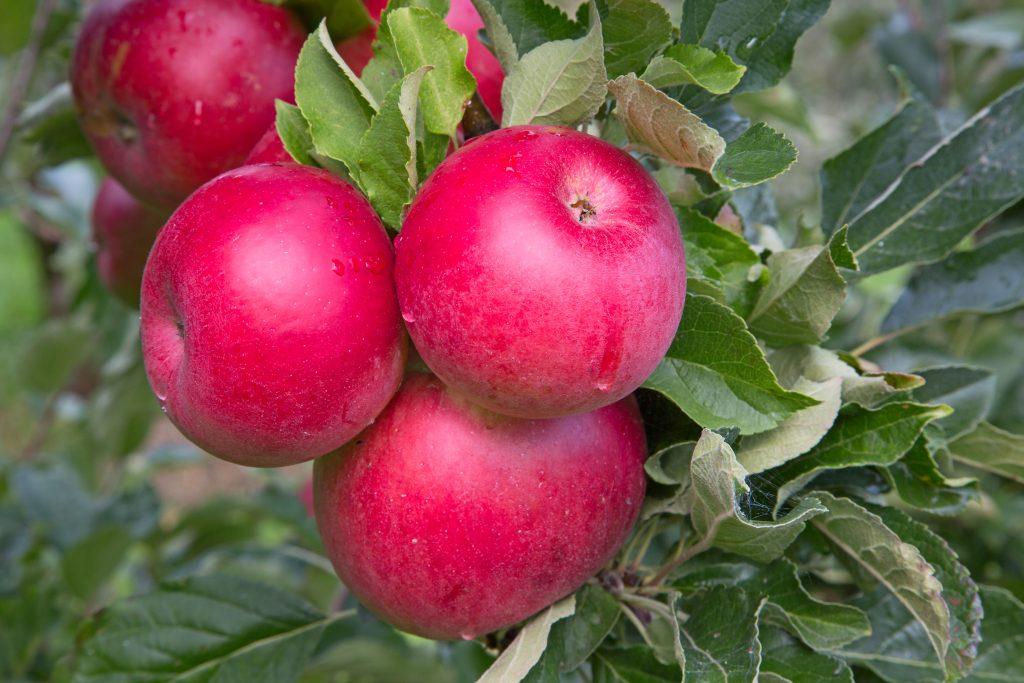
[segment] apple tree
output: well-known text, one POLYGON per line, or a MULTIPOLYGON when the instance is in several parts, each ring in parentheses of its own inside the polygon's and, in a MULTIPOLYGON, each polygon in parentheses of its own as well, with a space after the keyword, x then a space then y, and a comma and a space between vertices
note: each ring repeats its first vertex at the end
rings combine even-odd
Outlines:
POLYGON ((5 0, 0 39, 0 680, 102 683, 214 682, 581 682, 1024 681, 1024 251, 1024 19, 1015 1, 752 0, 5 0))

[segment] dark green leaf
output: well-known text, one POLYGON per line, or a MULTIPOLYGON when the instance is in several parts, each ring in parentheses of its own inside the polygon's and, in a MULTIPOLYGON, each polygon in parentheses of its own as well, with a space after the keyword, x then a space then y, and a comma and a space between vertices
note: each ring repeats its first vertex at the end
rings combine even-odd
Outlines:
POLYGON ((629 73, 640 73, 648 64, 653 56, 670 42, 672 34, 672 25, 668 14, 662 6, 653 0, 599 0, 598 5, 601 17, 606 66, 608 77, 612 78, 629 73))
POLYGON ((921 154, 891 183, 859 212, 847 218, 849 243, 865 273, 878 273, 907 263, 935 261, 945 256, 977 228, 1024 196, 1024 175, 1016 170, 1024 150, 1024 86, 1014 90, 980 111, 959 129, 921 154))
MULTIPOLYGON (((550 42, 578 38, 585 32, 582 26, 569 18, 559 9, 542 0, 477 0, 473 2, 479 7, 489 1, 500 18, 521 58, 541 45, 550 42)), ((487 10, 481 10, 481 17, 487 18, 487 10)))
POLYGON ((637 646, 628 648, 599 648, 593 658, 593 683, 680 683, 683 674, 678 665, 664 664, 656 660, 650 649, 644 646, 637 646))
POLYGON ((998 234, 969 251, 954 253, 942 261, 925 267, 916 272, 883 322, 881 328, 883 333, 903 328, 913 327, 952 315, 968 312, 995 313, 1013 309, 1024 303, 1024 229, 998 234))
POLYGON ((62 549, 69 548, 84 538, 91 532, 97 509, 97 504, 85 489, 76 473, 65 465, 54 465, 43 468, 22 467, 15 469, 11 477, 11 487, 20 501, 23 511, 30 520, 40 525, 48 536, 62 549))
POLYGON ((757 123, 727 145, 724 152, 712 169, 713 176, 720 184, 733 188, 753 186, 771 179, 787 171, 797 160, 797 150, 786 137, 763 123, 757 123))
POLYGON ((801 394, 783 389, 778 383, 755 340, 741 319, 727 307, 706 296, 688 295, 682 321, 675 340, 665 358, 644 386, 664 394, 701 426, 711 429, 737 427, 742 434, 752 434, 773 428, 797 410, 815 405, 817 401, 801 394))
POLYGON ((991 371, 981 368, 965 366, 943 366, 917 371, 917 374, 925 380, 925 385, 913 390, 911 395, 916 402, 934 404, 943 403, 953 408, 953 413, 935 422, 936 432, 940 432, 944 440, 952 440, 976 428, 981 421, 986 418, 993 402, 996 387, 995 376, 991 371))
POLYGON ((876 410, 867 409, 853 403, 842 409, 835 424, 828 434, 808 453, 769 472, 768 476, 774 481, 784 482, 778 491, 778 506, 823 471, 865 465, 888 465, 895 462, 914 445, 926 425, 931 421, 949 414, 950 410, 947 406, 934 406, 911 403, 890 403, 876 410))
POLYGON ((953 459, 963 464, 1024 483, 1024 436, 1002 430, 986 422, 981 422, 976 429, 960 437, 948 445, 948 449, 953 459))
POLYGON ((689 617, 683 625, 683 646, 686 656, 686 681, 706 683, 729 683, 755 680, 761 655, 757 624, 762 600, 737 586, 715 585, 691 594, 681 601, 681 607, 689 617))
MULTIPOLYGON (((941 595, 942 586, 935 576, 935 571, 917 548, 905 542, 877 516, 849 499, 832 497, 828 492, 814 492, 828 508, 828 512, 817 517, 811 522, 817 530, 897 599, 923 628, 932 649, 941 661, 945 659, 950 643, 950 611, 941 595)), ((879 637, 875 631, 871 637, 879 637)))
POLYGON ((759 636, 762 647, 762 660, 759 678, 760 683, 819 683, 826 680, 841 683, 854 683, 853 673, 845 662, 830 656, 818 653, 803 646, 779 628, 762 625, 759 636))
POLYGON ((256 683, 285 683, 296 680, 316 646, 324 627, 347 614, 340 613, 326 617, 296 596, 266 585, 224 575, 201 576, 116 605, 100 617, 94 635, 86 642, 73 679, 74 683, 133 683, 142 679, 150 682, 234 680, 256 683))
POLYGON ((949 478, 941 470, 929 449, 927 439, 922 437, 915 444, 899 461, 883 469, 882 471, 902 501, 910 506, 937 514, 955 514, 977 495, 977 480, 970 478, 949 478))
POLYGON ((111 576, 121 563, 132 542, 131 538, 125 530, 117 526, 106 526, 100 528, 66 551, 62 558, 61 567, 64 578, 73 593, 82 600, 88 600, 111 576))
POLYGON ((686 248, 686 261, 688 281, 698 278, 711 282, 721 293, 721 303, 725 303, 741 315, 745 316, 753 305, 754 298, 763 279, 764 270, 758 256, 742 237, 720 226, 693 209, 683 208, 677 210, 686 248))
POLYGON ((949 544, 923 524, 894 508, 868 505, 867 509, 880 517, 887 527, 899 536, 901 540, 916 547, 934 570, 935 577, 942 586, 942 598, 947 604, 950 615, 950 645, 946 655, 946 669, 957 678, 964 675, 970 668, 976 656, 980 639, 980 628, 982 617, 982 606, 978 592, 978 587, 949 544))
POLYGON ((981 628, 981 642, 973 670, 964 681, 970 683, 1004 682, 1024 669, 1024 605, 1012 594, 1000 588, 982 586, 980 592, 985 615, 981 628))
POLYGON ((501 654, 489 669, 478 679, 477 683, 503 683, 507 681, 522 681, 545 653, 552 627, 556 622, 571 616, 575 610, 575 594, 570 596, 552 605, 530 620, 519 632, 515 639, 501 654))
POLYGON ((532 683, 551 680, 558 681, 560 675, 574 670, 580 666, 602 642, 618 621, 621 612, 616 599, 599 587, 587 584, 577 592, 575 612, 568 618, 558 621, 552 626, 546 649, 540 660, 523 680, 532 683))
POLYGON ((829 0, 688 0, 684 3, 681 27, 682 42, 699 44, 705 47, 724 50, 738 63, 746 66, 748 70, 739 86, 740 90, 757 90, 769 87, 778 82, 790 69, 795 45, 800 36, 824 14, 829 5, 829 0))

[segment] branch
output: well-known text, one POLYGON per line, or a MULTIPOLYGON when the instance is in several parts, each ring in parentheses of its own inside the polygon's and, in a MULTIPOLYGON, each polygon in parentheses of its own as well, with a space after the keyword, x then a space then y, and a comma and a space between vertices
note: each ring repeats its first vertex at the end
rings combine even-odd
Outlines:
POLYGON ((17 119, 24 99, 27 93, 33 77, 47 26, 50 18, 56 6, 57 0, 40 0, 32 20, 28 42, 23 50, 7 96, 8 103, 0 123, 0 162, 4 159, 14 132, 17 119))

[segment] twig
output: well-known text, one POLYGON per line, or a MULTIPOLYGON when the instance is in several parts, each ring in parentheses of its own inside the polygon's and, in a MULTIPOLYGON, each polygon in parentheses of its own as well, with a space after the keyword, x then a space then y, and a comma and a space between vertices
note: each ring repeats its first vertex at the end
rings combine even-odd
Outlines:
POLYGON ((12 137, 20 110, 34 74, 46 28, 58 0, 40 0, 32 19, 28 43, 23 50, 7 96, 8 104, 0 123, 0 162, 4 159, 12 137))
POLYGON ((695 556, 709 549, 712 545, 719 527, 724 520, 730 518, 732 514, 726 514, 715 518, 702 538, 696 543, 688 547, 682 547, 682 539, 672 559, 665 563, 646 585, 656 585, 661 583, 673 572, 695 556))
POLYGON ((901 328, 890 333, 872 338, 853 349, 850 353, 855 356, 861 356, 879 346, 909 331, 914 328, 906 327, 908 328, 901 328))
POLYGON ((479 93, 475 93, 466 109, 461 123, 465 141, 498 129, 498 125, 480 97, 479 93))

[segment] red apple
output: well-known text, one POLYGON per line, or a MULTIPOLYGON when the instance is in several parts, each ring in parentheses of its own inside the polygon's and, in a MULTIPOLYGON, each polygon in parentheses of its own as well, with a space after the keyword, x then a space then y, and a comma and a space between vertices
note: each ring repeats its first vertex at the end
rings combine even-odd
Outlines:
POLYGON ((166 413, 185 435, 210 453, 229 461, 252 466, 277 466, 305 461, 338 448, 370 423, 384 407, 401 382, 406 346, 393 286, 393 252, 387 233, 367 201, 349 185, 321 170, 293 164, 253 165, 225 173, 196 191, 172 216, 155 243, 143 277, 141 317, 143 355, 150 382, 166 413))
POLYGON ((99 0, 86 17, 74 53, 71 75, 73 90, 85 133, 106 169, 131 192, 148 203, 174 206, 207 180, 240 164, 274 118, 274 98, 292 99, 294 66, 306 32, 286 10, 258 0, 99 0))
POLYGON ((250 165, 264 163, 295 163, 294 160, 285 148, 276 128, 276 124, 272 124, 265 133, 251 150, 243 165, 250 165))
POLYGON ((337 51, 356 75, 361 75, 363 69, 373 55, 372 45, 376 35, 376 26, 370 26, 360 33, 340 41, 336 45, 337 51))
POLYGON ((100 279, 108 290, 128 305, 139 307, 141 281, 147 257, 159 231, 167 218, 168 213, 143 205, 113 179, 107 177, 102 183, 92 208, 92 229, 97 248, 97 268, 100 279))
POLYGON ((645 438, 635 400, 631 397, 597 411, 553 420, 524 420, 495 415, 468 403, 431 375, 410 374, 394 399, 371 427, 341 450, 317 460, 314 465, 314 508, 326 551, 344 584, 371 610, 402 630, 436 639, 472 638, 515 623, 578 588, 613 556, 632 527, 644 497, 645 438))
POLYGON ((635 390, 655 368, 673 340, 681 315, 685 292, 685 257, 678 223, 665 196, 647 172, 627 153, 594 137, 564 128, 527 126, 502 129, 470 141, 438 167, 416 196, 396 242, 396 283, 403 316, 422 359, 445 382, 492 411, 537 419, 587 411, 615 402, 635 390))

